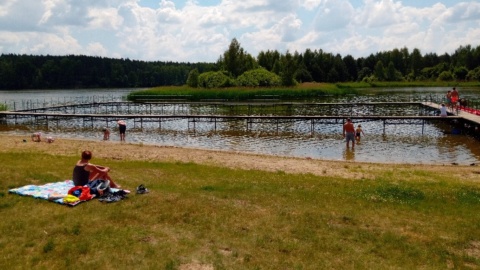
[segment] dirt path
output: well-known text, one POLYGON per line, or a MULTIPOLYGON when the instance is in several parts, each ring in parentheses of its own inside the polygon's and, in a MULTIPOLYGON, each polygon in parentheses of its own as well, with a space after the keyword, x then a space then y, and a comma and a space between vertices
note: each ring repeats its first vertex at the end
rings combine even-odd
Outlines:
POLYGON ((39 142, 41 143, 32 142, 29 137, 0 134, 1 147, 0 152, 8 152, 13 151, 20 152, 33 150, 58 155, 79 156, 82 151, 87 149, 93 151, 95 158, 100 158, 116 160, 135 160, 181 162, 190 162, 224 167, 273 171, 282 171, 288 173, 308 173, 316 175, 341 177, 353 179, 373 178, 381 171, 386 172, 400 170, 418 170, 433 171, 439 174, 451 174, 452 178, 480 180, 480 168, 476 166, 456 166, 451 164, 439 165, 384 164, 321 160, 306 158, 296 158, 223 151, 137 144, 122 143, 110 141, 96 141, 69 139, 56 139, 54 143, 39 142))

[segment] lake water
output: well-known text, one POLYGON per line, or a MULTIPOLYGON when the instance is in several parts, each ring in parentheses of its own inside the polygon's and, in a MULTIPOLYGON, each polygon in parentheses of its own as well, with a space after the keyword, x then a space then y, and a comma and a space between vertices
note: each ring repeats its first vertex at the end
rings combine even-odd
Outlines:
MULTIPOLYGON (((298 122, 281 124, 278 130, 274 124, 254 124, 247 130, 243 122, 218 123, 214 130, 212 123, 198 123, 193 130, 186 120, 162 122, 161 129, 157 123, 146 123, 142 128, 127 120, 127 142, 136 143, 234 151, 259 153, 286 156, 305 157, 333 160, 342 160, 368 162, 396 163, 447 164, 454 163, 465 164, 478 163, 480 159, 479 140, 463 134, 452 135, 450 125, 439 123, 428 123, 423 127, 419 125, 386 125, 384 134, 383 122, 377 121, 361 122, 365 135, 354 150, 345 148, 345 142, 342 136, 342 125, 316 124, 312 133, 310 123, 298 122)), ((0 91, 0 102, 17 106, 33 103, 40 104, 44 103, 79 102, 121 100, 129 93, 138 89, 89 90, 52 90, 0 91)), ((383 90, 370 95, 354 95, 339 97, 326 97, 316 101, 320 102, 340 102, 420 101, 444 95, 446 88, 404 88, 383 90)), ((72 137, 93 140, 101 140, 103 136, 101 130, 105 123, 94 123, 93 127, 82 127, 82 123, 69 121, 69 123, 51 127, 43 132, 58 139, 72 137)), ((4 125, 0 128, 1 133, 19 134, 27 136, 43 127, 4 125)), ((461 96, 475 101, 480 95, 480 89, 460 89, 461 96)), ((119 140, 117 128, 112 126, 111 140, 119 140)))

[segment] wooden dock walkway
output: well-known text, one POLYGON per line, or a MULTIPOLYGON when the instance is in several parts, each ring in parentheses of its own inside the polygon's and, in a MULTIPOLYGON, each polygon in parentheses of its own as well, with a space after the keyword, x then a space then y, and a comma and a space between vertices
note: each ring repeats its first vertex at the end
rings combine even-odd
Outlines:
POLYGON ((142 129, 144 123, 157 122, 160 129, 163 121, 187 119, 189 124, 188 129, 191 122, 195 128, 196 123, 206 122, 214 124, 216 129, 217 123, 233 121, 246 121, 247 131, 254 123, 267 123, 279 125, 281 123, 287 121, 300 121, 309 122, 313 131, 316 124, 320 123, 329 124, 343 124, 347 118, 351 118, 352 120, 361 122, 370 121, 383 121, 384 131, 387 124, 401 124, 422 125, 422 132, 426 121, 452 121, 462 119, 458 116, 445 117, 433 116, 351 116, 347 115, 337 116, 282 116, 274 115, 266 116, 258 115, 260 116, 245 115, 241 116, 235 115, 166 115, 124 114, 120 115, 106 114, 74 114, 52 113, 9 112, 0 112, 0 117, 8 118, 16 124, 18 124, 18 120, 24 118, 33 118, 36 124, 43 123, 48 127, 56 123, 58 128, 58 122, 62 120, 75 119, 82 119, 84 128, 88 122, 93 129, 95 121, 104 121, 106 128, 110 125, 115 126, 117 120, 133 120, 134 129, 138 124, 142 129))
MULTIPOLYGON (((115 126, 118 120, 133 120, 133 128, 139 127, 143 128, 145 123, 157 122, 160 129, 162 126, 162 122, 174 120, 188 120, 188 129, 192 123, 194 128, 196 123, 206 122, 214 124, 216 130, 217 123, 233 121, 246 121, 247 129, 256 123, 267 123, 279 125, 281 123, 289 121, 298 121, 309 122, 313 131, 315 125, 320 123, 327 124, 343 124, 346 119, 350 118, 356 122, 379 121, 383 121, 384 131, 386 125, 391 124, 395 125, 402 124, 422 125, 422 132, 426 122, 439 121, 443 122, 464 121, 475 127, 480 126, 480 116, 463 111, 459 111, 454 114, 450 113, 449 117, 441 117, 436 115, 434 111, 439 110, 440 105, 432 102, 405 102, 401 104, 425 106, 431 112, 427 115, 416 115, 418 116, 404 115, 389 116, 381 115, 270 115, 243 115, 177 114, 168 115, 162 114, 126 114, 92 113, 70 113, 52 112, 0 111, 0 121, 6 124, 14 122, 14 124, 25 123, 24 119, 33 119, 29 124, 40 125, 44 125, 48 127, 56 124, 58 126, 60 121, 67 121, 75 119, 81 119, 84 127, 89 126, 94 127, 94 121, 106 127, 115 126)), ((361 106, 380 105, 392 105, 392 103, 382 103, 361 103, 361 106)), ((345 103, 334 104, 322 103, 321 106, 345 106, 345 103)), ((276 103, 279 104, 293 104, 291 103, 276 103)), ((231 105, 240 103, 226 103, 231 105)))
MULTIPOLYGON (((449 109, 447 111, 449 115, 448 117, 455 116, 456 116, 460 119, 470 122, 471 124, 478 125, 480 126, 480 115, 474 114, 461 109, 452 111, 453 110, 449 109)), ((441 105, 436 103, 430 102, 423 102, 422 104, 425 106, 435 109, 439 110, 441 106, 441 105)))

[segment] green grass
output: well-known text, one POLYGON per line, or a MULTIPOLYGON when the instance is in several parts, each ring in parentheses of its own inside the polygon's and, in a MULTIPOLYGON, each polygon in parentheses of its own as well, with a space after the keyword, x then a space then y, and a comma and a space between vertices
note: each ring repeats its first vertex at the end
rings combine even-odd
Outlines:
POLYGON ((385 88, 418 87, 444 87, 448 88, 455 87, 480 87, 480 82, 468 82, 446 81, 403 81, 401 82, 374 82, 370 83, 362 82, 338 83, 335 85, 340 88, 354 88, 358 89, 363 88, 385 88))
POLYGON ((159 87, 151 89, 133 92, 128 95, 127 99, 132 101, 139 100, 168 99, 186 99, 194 101, 214 99, 219 100, 242 101, 256 99, 284 99, 288 100, 301 99, 309 99, 327 95, 340 95, 356 93, 356 89, 346 88, 339 88, 332 84, 317 84, 313 85, 304 85, 296 87, 254 88, 236 87, 217 89, 192 88, 187 86, 179 87, 170 86, 166 87, 159 87))
MULTIPOLYGON (((354 180, 307 174, 296 175, 279 172, 232 169, 177 162, 170 163, 108 160, 94 160, 100 164, 108 164, 112 169, 112 175, 120 184, 131 189, 143 183, 151 192, 144 195, 131 194, 125 201, 109 204, 92 201, 71 208, 41 200, 9 194, 7 189, 34 183, 40 184, 69 178, 77 157, 58 157, 33 151, 25 153, 0 153, 0 169, 3 179, 0 183, 0 211, 2 215, 0 226, 0 269, 177 269, 190 263, 209 265, 216 269, 415 269, 480 268, 480 184, 450 179, 449 175, 432 173, 420 169, 399 171, 379 170, 373 179, 354 180)), ((352 166, 351 170, 361 170, 361 167, 352 166)))

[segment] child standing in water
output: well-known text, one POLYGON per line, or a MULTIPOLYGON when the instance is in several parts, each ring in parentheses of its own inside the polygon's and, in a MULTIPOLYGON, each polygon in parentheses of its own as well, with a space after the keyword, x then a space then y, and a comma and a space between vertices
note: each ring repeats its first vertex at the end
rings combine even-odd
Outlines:
POLYGON ((364 135, 364 133, 360 124, 359 124, 356 129, 355 132, 355 137, 357 141, 360 141, 361 137, 361 135, 364 135))
POLYGON ((103 135, 104 133, 103 140, 109 140, 110 136, 110 132, 108 128, 104 127, 103 130, 103 135))

